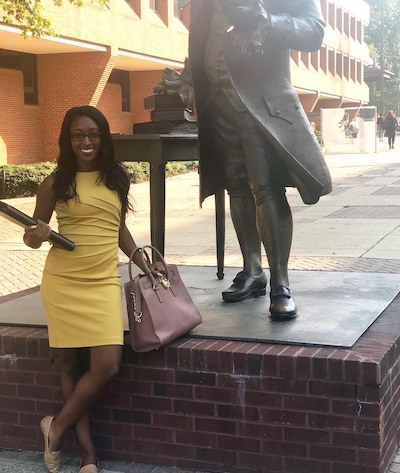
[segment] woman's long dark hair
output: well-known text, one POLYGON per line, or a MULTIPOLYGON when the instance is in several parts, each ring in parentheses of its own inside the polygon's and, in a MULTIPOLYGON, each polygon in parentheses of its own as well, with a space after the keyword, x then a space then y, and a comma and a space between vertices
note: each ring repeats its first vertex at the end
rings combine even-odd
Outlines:
POLYGON ((108 122, 104 115, 100 111, 94 107, 85 105, 71 108, 65 115, 61 128, 59 139, 59 143, 60 153, 57 162, 57 167, 54 174, 55 176, 53 187, 55 195, 56 201, 65 202, 73 198, 79 198, 76 189, 75 175, 78 169, 77 162, 71 144, 71 124, 78 116, 86 116, 93 120, 98 127, 101 134, 101 148, 96 158, 100 172, 99 181, 103 181, 109 189, 117 191, 122 205, 122 217, 121 222, 124 222, 127 211, 132 208, 128 197, 130 182, 129 176, 126 170, 122 164, 116 160, 114 152, 114 147, 108 122))

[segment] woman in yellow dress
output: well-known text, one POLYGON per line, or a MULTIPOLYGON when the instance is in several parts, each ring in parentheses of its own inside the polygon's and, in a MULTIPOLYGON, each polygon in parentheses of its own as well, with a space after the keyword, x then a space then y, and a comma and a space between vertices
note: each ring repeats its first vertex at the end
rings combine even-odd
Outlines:
MULTIPOLYGON (((60 152, 56 170, 43 181, 38 190, 34 216, 38 225, 26 228, 23 241, 32 248, 37 248, 50 237, 49 221, 55 209, 59 232, 76 243, 72 252, 53 246, 49 252, 43 273, 41 293, 48 321, 49 345, 56 350, 60 364, 60 383, 65 402, 57 417, 47 416, 40 423, 45 442, 44 461, 49 472, 58 472, 60 468, 62 439, 67 430, 73 426, 82 451, 81 473, 98 473, 98 461, 90 432, 89 412, 105 386, 118 372, 122 356, 123 334, 120 275, 118 268, 118 247, 128 256, 137 247, 125 223, 125 216, 130 207, 128 196, 130 182, 126 170, 115 158, 112 138, 107 120, 99 110, 89 105, 71 108, 64 117, 59 138, 60 152), (82 364, 83 354, 89 351, 89 367, 82 364)), ((160 273, 156 264, 152 269, 155 275, 160 273)))

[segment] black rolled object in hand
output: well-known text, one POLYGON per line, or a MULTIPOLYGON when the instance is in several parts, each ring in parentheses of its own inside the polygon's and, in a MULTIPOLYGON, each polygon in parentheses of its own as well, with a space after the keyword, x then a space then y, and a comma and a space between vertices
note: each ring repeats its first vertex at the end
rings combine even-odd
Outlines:
MULTIPOLYGON (((0 201, 0 215, 23 227, 29 226, 36 225, 37 222, 26 214, 20 211, 14 207, 10 205, 0 201)), ((56 232, 52 230, 50 235, 49 240, 55 244, 69 251, 73 251, 75 249, 75 245, 72 241, 56 232)))

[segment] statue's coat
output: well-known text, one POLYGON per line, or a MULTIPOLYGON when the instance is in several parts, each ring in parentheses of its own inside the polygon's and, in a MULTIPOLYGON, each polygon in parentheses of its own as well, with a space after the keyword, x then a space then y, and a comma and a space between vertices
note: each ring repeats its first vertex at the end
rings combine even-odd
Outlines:
MULTIPOLYGON (((245 55, 228 40, 226 51, 226 64, 234 86, 250 114, 255 118, 266 137, 272 144, 280 161, 280 167, 285 170, 285 184, 296 186, 305 204, 315 204, 321 196, 331 192, 331 178, 321 150, 290 79, 290 49, 305 51, 314 51, 320 48, 324 33, 324 23, 320 9, 319 0, 264 0, 263 4, 267 12, 271 14, 272 28, 264 47, 263 54, 245 55)), ((204 70, 203 59, 211 16, 217 0, 192 0, 189 45, 189 57, 192 71, 199 128, 201 202, 208 196, 225 187, 224 175, 207 118, 207 103, 210 99, 211 86, 204 70)))

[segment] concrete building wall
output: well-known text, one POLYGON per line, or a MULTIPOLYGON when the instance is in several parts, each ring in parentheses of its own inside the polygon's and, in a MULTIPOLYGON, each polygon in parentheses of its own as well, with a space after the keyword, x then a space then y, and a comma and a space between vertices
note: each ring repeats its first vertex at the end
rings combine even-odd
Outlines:
POLYGON ((369 90, 364 81, 364 67, 369 59, 368 48, 364 40, 364 29, 369 20, 369 8, 365 1, 347 2, 343 0, 321 0, 321 8, 326 24, 323 45, 319 51, 310 53, 304 52, 292 51, 292 79, 307 113, 314 119, 318 119, 321 108, 348 106, 357 106, 367 104, 369 99, 369 90))
POLYGON ((148 0, 141 0, 138 6, 134 6, 131 2, 124 0, 110 0, 110 8, 103 8, 95 5, 86 4, 84 8, 77 9, 65 2, 62 8, 55 6, 52 0, 44 0, 43 2, 57 32, 63 37, 77 39, 101 45, 111 45, 123 51, 133 51, 140 54, 180 61, 186 52, 187 46, 187 30, 179 19, 174 16, 174 0, 163 0, 159 2, 161 10, 157 13, 150 9, 148 0))

